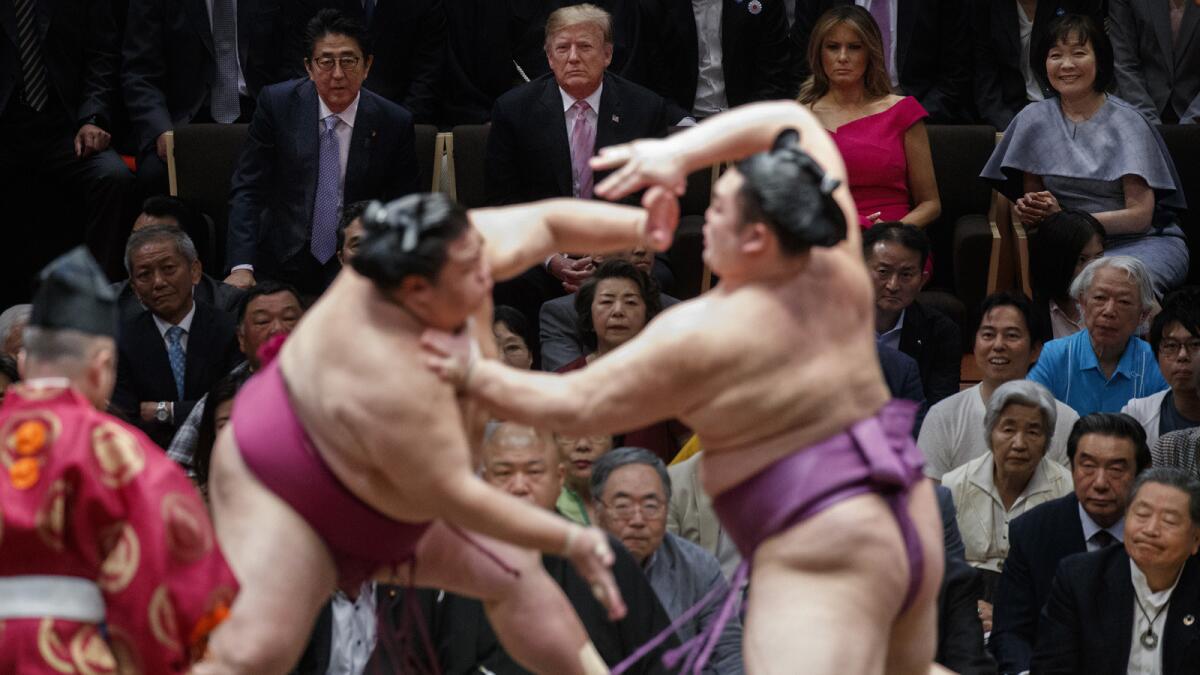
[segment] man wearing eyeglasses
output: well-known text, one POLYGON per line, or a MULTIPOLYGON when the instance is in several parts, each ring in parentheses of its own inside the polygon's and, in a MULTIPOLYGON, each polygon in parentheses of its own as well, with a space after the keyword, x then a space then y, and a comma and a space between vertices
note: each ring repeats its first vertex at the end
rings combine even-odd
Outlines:
POLYGON ((230 271, 225 283, 246 289, 262 276, 290 283, 306 296, 320 295, 338 272, 337 231, 342 205, 369 199, 389 200, 417 190, 417 172, 412 115, 403 108, 361 87, 372 65, 371 46, 361 22, 328 8, 317 13, 307 26, 305 66, 309 79, 292 80, 263 88, 232 183, 227 253, 230 271))
POLYGON ((1164 299, 1162 310, 1152 322, 1149 339, 1161 373, 1170 387, 1152 395, 1131 400, 1121 409, 1141 423, 1146 432, 1148 445, 1153 446, 1159 437, 1168 433, 1200 426, 1200 393, 1193 383, 1193 367, 1200 358, 1200 289, 1188 288, 1169 295, 1164 299))
MULTIPOLYGON (((666 531, 667 511, 670 498, 670 479, 663 461, 646 449, 626 447, 613 450, 600 457, 592 466, 591 486, 597 525, 619 539, 644 570, 655 593, 673 621, 719 586, 716 597, 725 597, 727 584, 717 560, 710 552, 691 542, 666 531)), ((709 661, 707 671, 722 675, 744 672, 741 651, 742 628, 736 612, 726 624, 709 661)), ((721 603, 715 603, 675 628, 680 641, 684 642, 702 633, 721 611, 721 603)))

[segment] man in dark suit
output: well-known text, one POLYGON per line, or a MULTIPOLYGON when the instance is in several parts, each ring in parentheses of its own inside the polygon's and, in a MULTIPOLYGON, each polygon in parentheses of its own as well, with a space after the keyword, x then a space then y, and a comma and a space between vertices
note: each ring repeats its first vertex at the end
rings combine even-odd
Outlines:
POLYGON ((1095 413, 1078 419, 1067 441, 1075 489, 1074 493, 1040 505, 1011 522, 1009 528, 1010 549, 994 596, 994 621, 989 646, 997 660, 1001 673, 1020 673, 1029 669, 1035 642, 1040 632, 1039 617, 1050 591, 1054 573, 1062 559, 1073 554, 1099 550, 1124 538, 1124 516, 1130 489, 1136 475, 1151 465, 1151 456, 1137 422, 1124 414, 1095 413))
POLYGON ((372 66, 370 43, 361 24, 333 9, 324 9, 309 22, 306 64, 310 79, 284 82, 264 88, 232 181, 227 256, 231 271, 225 282, 243 288, 253 285, 256 275, 288 282, 306 295, 320 295, 341 268, 336 258, 336 234, 341 205, 367 199, 389 200, 417 190, 417 172, 412 115, 398 105, 361 87, 372 66))
POLYGON ((893 398, 909 400, 918 404, 919 408, 912 433, 915 438, 919 433, 921 425, 928 410, 925 400, 925 394, 921 383, 919 366, 912 357, 894 348, 877 343, 877 353, 885 381, 893 398))
POLYGON ((281 5, 286 34, 283 52, 283 72, 287 79, 306 76, 302 66, 306 57, 304 34, 307 24, 320 9, 333 8, 361 22, 367 29, 367 35, 373 47, 371 70, 363 86, 375 93, 406 108, 418 123, 433 123, 437 100, 436 90, 442 75, 446 52, 446 14, 442 0, 289 0, 281 5))
POLYGON ((132 289, 146 309, 133 318, 122 321, 118 342, 118 370, 112 405, 145 431, 160 447, 166 447, 178 425, 187 417, 196 401, 241 360, 233 320, 224 313, 194 298, 193 286, 200 281, 201 270, 194 246, 188 237, 178 228, 166 225, 153 225, 134 232, 129 239, 126 249, 132 289))
MULTIPOLYGON (((86 211, 85 238, 89 248, 110 278, 120 278, 121 241, 128 230, 126 200, 133 187, 133 176, 110 146, 119 59, 110 3, 84 0, 16 0, 0 4, 0 129, 0 191, 12 219, 45 218, 49 212, 44 204, 31 214, 10 212, 30 202, 27 179, 50 184, 50 199, 60 199, 59 189, 83 195, 86 211)), ((24 290, 33 274, 46 261, 9 259, 2 287, 24 290)), ((17 227, 14 221, 6 231, 8 250, 28 252, 45 237, 45 230, 17 227)), ((4 305, 26 298, 0 297, 4 305)), ((67 223, 59 221, 55 228, 67 227, 67 223)))
POLYGON ((1195 555, 1200 548, 1200 481, 1179 469, 1149 468, 1134 483, 1126 515, 1124 545, 1067 557, 1059 564, 1046 605, 1042 611, 1031 671, 1050 675, 1084 673, 1091 675, 1135 673, 1191 673, 1200 661, 1200 560, 1195 555))
POLYGON ((1192 2, 1169 2, 1165 0, 1109 0, 1110 35, 1113 45, 1118 93, 1154 123, 1200 124, 1200 7, 1192 2))
POLYGON ((965 562, 965 548, 958 529, 952 494, 948 488, 938 485, 936 489, 939 509, 943 524, 945 567, 938 599, 938 640, 935 661, 961 675, 990 675, 996 672, 995 663, 986 652, 976 599, 983 594, 982 581, 978 572, 965 562))
POLYGON ((667 0, 650 6, 645 23, 654 38, 647 62, 649 86, 698 117, 705 117, 725 109, 754 101, 795 97, 798 86, 789 71, 786 10, 781 0, 704 0, 698 3, 691 0, 667 0))
POLYGON ((137 140, 139 185, 147 195, 167 192, 165 132, 190 123, 228 123, 248 121, 253 113, 254 101, 261 88, 279 79, 278 41, 280 0, 130 0, 124 41, 121 80, 125 103, 137 140))
MULTIPOLYGON (((552 72, 499 97, 493 110, 485 161, 485 187, 489 204, 508 204, 553 197, 592 198, 592 187, 604 176, 594 176, 587 162, 600 148, 645 137, 663 136, 674 121, 667 100, 651 91, 605 71, 613 57, 611 17, 604 10, 569 7, 553 12, 547 22, 544 50, 552 72)), ((496 303, 514 306, 527 316, 537 316, 543 302, 574 291, 591 273, 591 259, 555 255, 538 267, 496 287, 496 303)), ((669 273, 654 272, 659 281, 669 280, 669 273)))
POLYGON ((971 11, 974 59, 973 94, 977 117, 1001 131, 1005 130, 1015 115, 1029 102, 1042 99, 1051 94, 1047 84, 1038 81, 1028 61, 1030 51, 1035 50, 1049 23, 1058 16, 1065 14, 1087 14, 1102 24, 1105 19, 1102 0, 1041 0, 1035 3, 1034 17, 1026 17, 1019 0, 973 0, 971 11), (1025 20, 1032 22, 1026 43, 1022 38, 1025 20))
POLYGON ((889 25, 879 26, 893 52, 887 59, 892 82, 903 94, 914 96, 928 112, 932 123, 955 123, 967 121, 971 87, 971 54, 968 11, 964 0, 797 0, 795 21, 790 31, 793 59, 793 72, 802 80, 812 72, 808 60, 809 38, 819 16, 832 6, 855 4, 865 7, 877 19, 887 17, 889 25))
POLYGON ((863 234, 863 251, 875 288, 877 339, 879 343, 900 350, 917 361, 927 407, 959 391, 962 348, 958 326, 950 319, 935 309, 923 305, 915 299, 930 276, 926 270, 930 245, 924 232, 914 226, 897 222, 878 223, 863 234))

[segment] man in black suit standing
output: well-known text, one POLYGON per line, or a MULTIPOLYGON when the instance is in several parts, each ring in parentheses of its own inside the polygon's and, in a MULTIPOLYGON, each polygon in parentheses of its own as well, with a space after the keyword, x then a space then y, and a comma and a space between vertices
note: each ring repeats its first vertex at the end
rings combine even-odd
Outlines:
POLYGON ((342 205, 366 199, 390 200, 417 190, 417 175, 412 114, 396 104, 361 87, 373 64, 369 38, 360 22, 331 9, 320 10, 307 26, 305 63, 310 79, 288 81, 266 87, 262 92, 232 183, 227 255, 231 271, 225 282, 246 289, 259 276, 285 281, 307 296, 320 295, 341 268, 335 256, 338 221, 342 205))
POLYGON ((308 54, 305 50, 305 30, 309 21, 320 9, 333 8, 361 22, 373 47, 372 64, 369 75, 363 85, 372 92, 406 108, 418 123, 433 123, 437 101, 437 88, 442 77, 446 55, 447 13, 443 6, 443 0, 287 0, 281 7, 286 34, 283 50, 283 73, 286 79, 306 76, 302 66, 308 54))
MULTIPOLYGON (((110 146, 119 60, 110 3, 85 0, 16 0, 0 3, 0 121, 0 183, 7 209, 30 202, 20 177, 30 177, 83 194, 87 215, 85 237, 91 251, 111 278, 118 278, 121 266, 120 243, 128 229, 124 208, 133 184, 133 176, 110 146)), ((11 251, 27 250, 25 236, 34 244, 33 232, 18 232, 11 226, 6 238, 11 251)), ((32 266, 16 271, 24 280, 38 269, 32 266)), ((32 216, 45 217, 50 211, 42 207, 32 216)), ((10 258, 8 265, 25 266, 10 258)))
POLYGON ((1049 675, 1083 673, 1101 675, 1132 673, 1193 673, 1200 662, 1200 560, 1195 556, 1200 547, 1200 482, 1181 469, 1158 467, 1145 471, 1134 483, 1125 519, 1125 545, 1069 556, 1059 564, 1039 625, 1037 643, 1030 670, 1049 675))
POLYGON ((254 101, 261 88, 280 79, 277 40, 279 29, 279 0, 130 0, 124 40, 121 79, 124 98, 137 143, 139 188, 147 195, 167 192, 165 132, 190 123, 231 123, 248 121, 253 113, 254 101))
POLYGON ((789 53, 786 11, 782 0, 667 0, 652 5, 645 23, 656 39, 651 44, 657 48, 647 59, 649 86, 698 118, 706 117, 729 108, 755 101, 795 97, 799 87, 789 70, 789 53))
POLYGON ((148 434, 161 447, 166 447, 179 424, 186 418, 197 401, 241 360, 233 320, 223 312, 194 298, 193 287, 200 281, 201 269, 193 243, 179 228, 168 225, 152 225, 133 232, 126 246, 126 256, 132 289, 146 309, 133 318, 122 321, 118 342, 118 370, 112 405, 148 434))
POLYGON ((1062 559, 1072 554, 1094 551, 1125 540, 1124 519, 1130 488, 1136 476, 1152 465, 1144 434, 1137 422, 1125 414, 1094 413, 1077 420, 1068 439, 1068 450, 1075 489, 1074 493, 1043 504, 1014 520, 1009 527, 1010 548, 994 598, 994 620, 989 646, 997 660, 1001 673, 1019 673, 1029 670, 1035 642, 1039 633, 1039 616, 1049 594, 1054 573, 1062 559))
MULTIPOLYGON (((494 105, 485 161, 485 188, 489 204, 510 204, 552 197, 592 198, 592 186, 604 176, 593 176, 588 160, 601 148, 646 137, 662 137, 674 121, 668 102, 660 95, 606 71, 613 54, 611 19, 607 12, 591 5, 578 5, 553 11, 546 24, 545 53, 552 72, 503 94, 494 105)), ((496 302, 516 307, 527 316, 537 316, 543 302, 573 291, 591 274, 592 260, 556 254, 538 267, 496 287, 496 302)), ((655 275, 664 286, 670 274, 656 269, 655 275)))
POLYGON ((807 59, 808 43, 814 26, 820 15, 833 6, 856 4, 868 10, 879 25, 888 53, 886 60, 893 84, 899 92, 915 97, 929 114, 931 124, 969 122, 969 103, 971 95, 971 51, 967 3, 962 0, 797 0, 795 18, 790 34, 795 76, 803 81, 812 71, 807 59))

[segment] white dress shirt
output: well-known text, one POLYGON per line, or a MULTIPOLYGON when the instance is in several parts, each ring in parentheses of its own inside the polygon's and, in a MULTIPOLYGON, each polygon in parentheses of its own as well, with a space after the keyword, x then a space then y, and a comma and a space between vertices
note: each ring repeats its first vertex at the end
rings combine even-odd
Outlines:
POLYGON ((169 343, 166 336, 168 330, 172 327, 176 325, 183 329, 184 332, 180 342, 185 355, 187 353, 188 341, 190 334, 190 328, 194 319, 195 307, 195 303, 193 299, 191 308, 181 321, 177 324, 171 324, 156 315, 152 314, 154 322, 164 342, 164 344, 169 350, 169 343))
POLYGON ((1167 605, 1179 580, 1179 574, 1172 586, 1156 593, 1151 591, 1145 576, 1131 558, 1129 562, 1135 599, 1132 610, 1134 614, 1133 631, 1127 671, 1128 675, 1163 675, 1162 658, 1164 635, 1168 612, 1167 605), (1155 647, 1151 650, 1141 643, 1141 637, 1151 626, 1158 639, 1155 647))
POLYGON ((729 107, 725 90, 721 36, 723 0, 691 0, 697 30, 698 66, 697 85, 693 111, 697 117, 706 117, 725 110, 729 107))
MULTIPOLYGON (((572 136, 574 128, 576 115, 569 110, 578 101, 559 86, 562 102, 568 142, 572 136)), ((598 113, 600 105, 603 87, 603 81, 592 94, 584 98, 591 109, 585 114, 592 124, 594 129, 598 129, 598 113)))
POLYGON ((889 16, 891 25, 887 28, 892 36, 889 53, 886 55, 887 65, 886 63, 892 86, 896 88, 899 84, 896 63, 896 53, 898 40, 897 25, 898 0, 856 0, 856 4, 869 12, 873 2, 877 1, 888 2, 890 6, 889 16))
POLYGON ((1027 16, 1024 9, 1019 0, 1011 0, 1016 3, 1019 26, 1020 56, 1019 66, 1026 86, 1026 93, 1029 101, 1042 101, 1044 97, 1039 83, 1034 75, 1029 59, 1033 26, 1033 17, 1027 16))
MULTIPOLYGON (((235 59, 237 60, 238 82, 238 91, 241 96, 249 96, 249 92, 245 80, 242 66, 240 62, 240 55, 239 51, 235 49, 235 59)), ((237 14, 238 0, 232 0, 234 12, 233 18, 235 38, 235 46, 238 42, 237 37, 237 14)), ((212 16, 212 6, 213 0, 206 0, 206 5, 210 22, 210 32, 211 34, 212 16)))
POLYGON ((345 593, 339 590, 334 594, 331 605, 332 615, 332 632, 330 646, 330 657, 327 675, 359 675, 363 673, 375 647, 377 627, 376 602, 376 586, 374 581, 365 581, 361 586, 357 599, 352 602, 345 593))
MULTIPOLYGON (((334 129, 339 145, 339 178, 342 185, 344 185, 348 162, 348 158, 354 125, 356 118, 357 110, 361 96, 361 91, 346 109, 336 115, 342 122, 334 129)), ((325 125, 324 120, 331 115, 335 115, 318 95, 319 106, 318 127, 318 134, 324 133, 325 125)))
POLYGON ((1077 504, 1079 514, 1081 521, 1083 532, 1087 552, 1093 552, 1101 549, 1100 544, 1092 541, 1092 537, 1102 530, 1106 531, 1111 535, 1119 542, 1123 542, 1123 531, 1124 521, 1123 517, 1110 527, 1102 528, 1096 523, 1084 509, 1082 504, 1077 504))

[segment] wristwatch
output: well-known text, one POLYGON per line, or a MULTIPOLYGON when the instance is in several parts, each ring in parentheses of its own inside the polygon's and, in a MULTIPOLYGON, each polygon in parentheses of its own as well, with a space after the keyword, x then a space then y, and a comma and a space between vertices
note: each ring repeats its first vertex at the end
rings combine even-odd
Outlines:
POLYGON ((165 423, 169 421, 169 415, 167 402, 163 401, 158 401, 155 414, 155 418, 158 422, 165 423))

